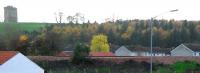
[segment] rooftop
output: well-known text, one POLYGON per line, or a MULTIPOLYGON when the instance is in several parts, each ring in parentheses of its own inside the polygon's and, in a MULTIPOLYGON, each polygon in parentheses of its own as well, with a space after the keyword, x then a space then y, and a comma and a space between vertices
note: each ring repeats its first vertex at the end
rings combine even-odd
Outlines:
POLYGON ((9 60, 10 59, 18 53, 17 51, 0 51, 0 64, 2 64, 9 60))
POLYGON ((102 57, 103 55, 103 57, 116 56, 111 52, 91 52, 90 51, 89 56, 96 57, 102 57))

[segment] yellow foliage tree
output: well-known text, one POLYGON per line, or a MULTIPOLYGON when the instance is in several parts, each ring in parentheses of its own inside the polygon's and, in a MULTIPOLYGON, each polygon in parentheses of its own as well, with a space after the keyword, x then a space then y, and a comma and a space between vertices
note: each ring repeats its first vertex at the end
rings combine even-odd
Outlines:
POLYGON ((53 26, 53 27, 52 31, 56 33, 61 33, 62 31, 62 27, 57 26, 53 26))
POLYGON ((21 41, 19 42, 24 42, 28 40, 28 36, 26 35, 20 35, 19 40, 21 41))
POLYGON ((110 48, 108 44, 107 37, 106 35, 100 34, 101 35, 97 35, 93 36, 91 43, 90 50, 91 48, 91 52, 109 52, 110 48))

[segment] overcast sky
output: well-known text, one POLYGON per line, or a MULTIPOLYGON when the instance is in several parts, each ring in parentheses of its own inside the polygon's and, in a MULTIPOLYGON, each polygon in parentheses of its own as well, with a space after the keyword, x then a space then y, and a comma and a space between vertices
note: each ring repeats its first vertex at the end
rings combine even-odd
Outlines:
POLYGON ((179 11, 178 12, 170 13, 165 14, 158 17, 158 19, 166 19, 185 20, 183 19, 192 20, 200 20, 200 0, 0 0, 0 19, 1 23, 4 19, 4 15, 3 17, 4 12, 3 7, 10 5, 17 7, 18 11, 18 21, 21 22, 56 22, 54 13, 60 11, 64 13, 64 17, 66 17, 69 15, 73 15, 77 12, 79 12, 85 15, 85 18, 89 19, 92 22, 96 20, 96 21, 101 22, 105 21, 106 18, 125 19, 148 19, 161 13, 168 11, 172 9, 179 9, 179 11))

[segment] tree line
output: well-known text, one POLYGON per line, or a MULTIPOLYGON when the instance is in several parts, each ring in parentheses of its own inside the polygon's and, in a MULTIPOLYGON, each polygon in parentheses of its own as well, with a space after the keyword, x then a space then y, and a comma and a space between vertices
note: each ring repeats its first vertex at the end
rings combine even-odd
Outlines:
MULTIPOLYGON (((33 55, 37 54, 44 55, 52 55, 56 52, 62 50, 73 50, 73 47, 74 49, 76 43, 83 43, 89 45, 91 45, 91 40, 93 36, 99 34, 103 34, 107 36, 108 42, 110 46, 115 45, 120 46, 124 45, 129 46, 138 46, 149 47, 150 45, 150 28, 149 26, 150 20, 140 20, 137 19, 133 20, 117 20, 114 22, 96 23, 98 22, 90 23, 89 21, 86 23, 76 23, 72 22, 59 24, 52 24, 48 25, 40 30, 31 31, 27 31, 15 29, 11 26, 8 26, 8 28, 13 28, 6 31, 2 34, 0 34, 0 40, 1 38, 0 45, 0 49, 3 50, 14 50, 23 48, 27 51, 30 51, 33 55), (21 40, 19 39, 21 36, 21 40)), ((166 48, 176 47, 178 45, 182 43, 199 43, 200 41, 200 21, 175 20, 154 20, 153 23, 153 46, 157 47, 166 48)))

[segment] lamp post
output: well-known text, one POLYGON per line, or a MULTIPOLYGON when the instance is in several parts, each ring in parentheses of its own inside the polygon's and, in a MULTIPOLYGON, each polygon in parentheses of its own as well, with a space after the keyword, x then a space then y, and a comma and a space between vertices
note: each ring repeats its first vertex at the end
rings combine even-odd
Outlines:
POLYGON ((178 9, 174 9, 176 10, 169 10, 171 11, 164 12, 156 16, 152 17, 151 16, 150 23, 150 34, 151 32, 150 37, 150 50, 151 48, 150 53, 150 73, 152 73, 152 55, 153 57, 152 53, 153 55, 152 51, 153 39, 153 32, 152 28, 153 24, 153 20, 157 18, 157 17, 167 13, 174 12, 178 11, 178 9))

